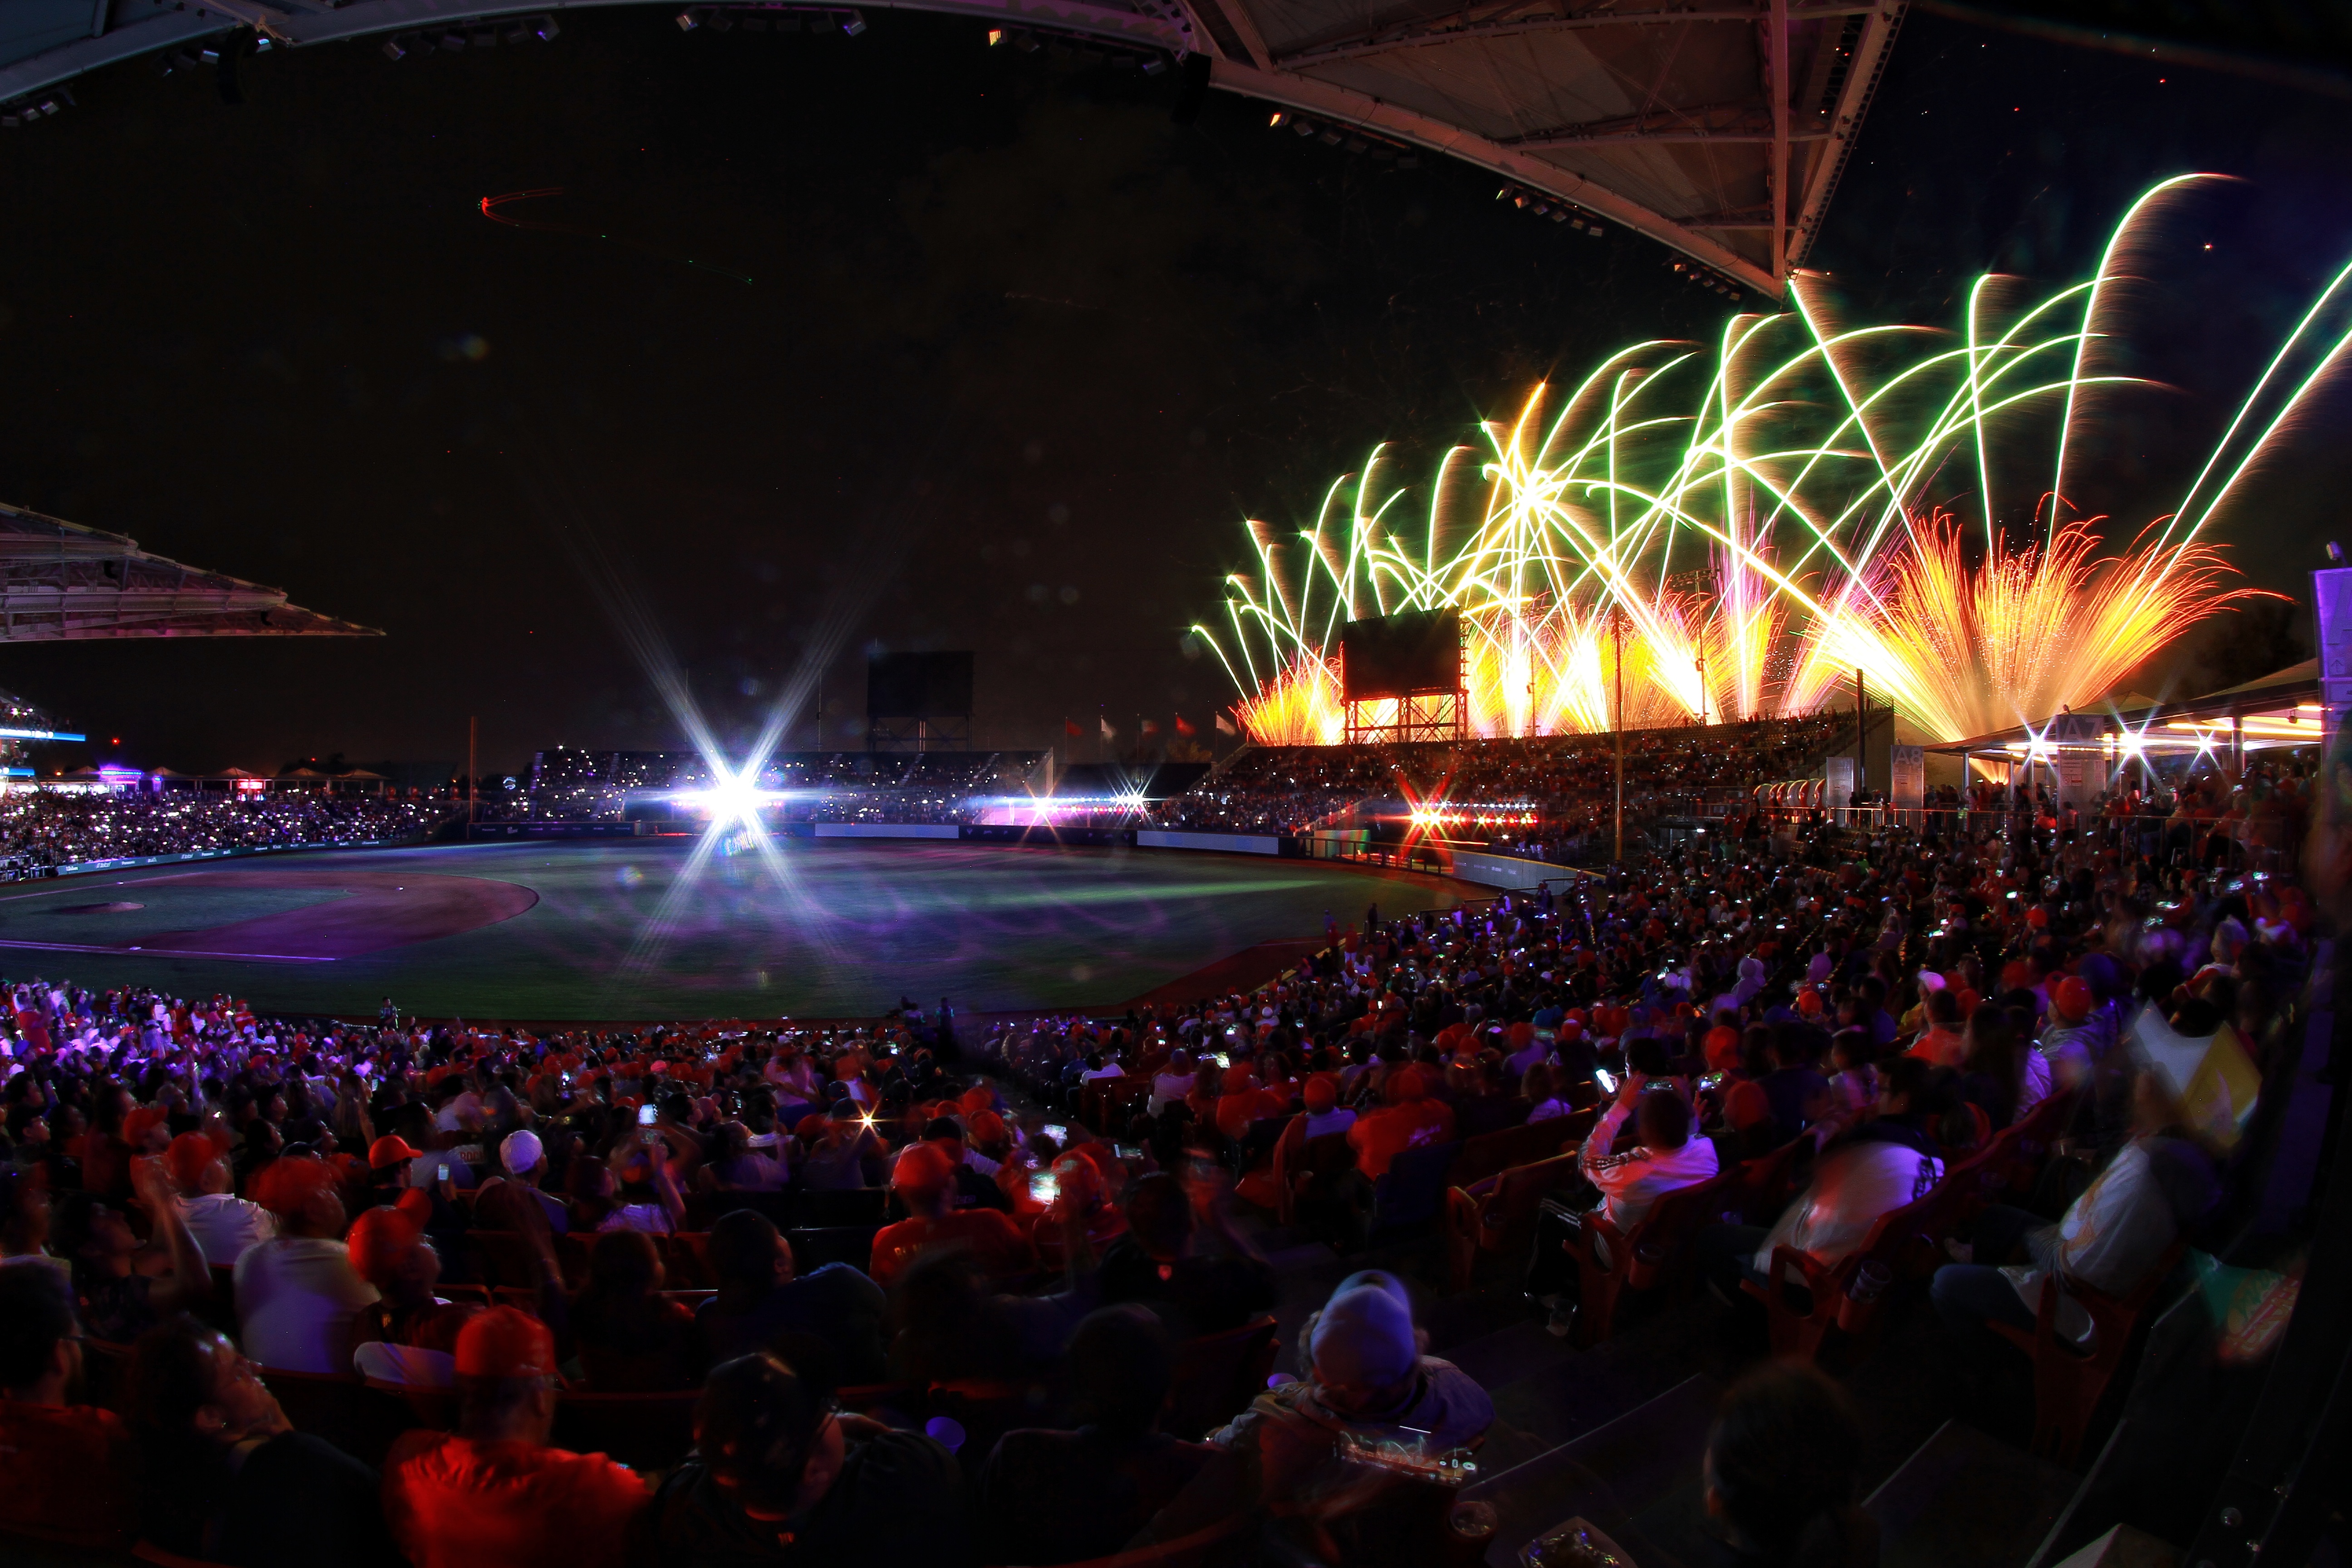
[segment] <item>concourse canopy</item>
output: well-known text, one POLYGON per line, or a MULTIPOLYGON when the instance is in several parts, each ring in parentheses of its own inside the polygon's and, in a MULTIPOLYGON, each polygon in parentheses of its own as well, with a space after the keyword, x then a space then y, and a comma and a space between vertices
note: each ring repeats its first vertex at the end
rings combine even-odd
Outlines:
MULTIPOLYGON (((1265 102, 1270 121, 1373 158, 1441 153, 1496 174, 1499 195, 1560 228, 1563 247, 1599 244, 1627 229, 1669 247, 1694 278, 1722 293, 1748 289, 1776 298, 1815 239, 1897 30, 1900 0, 913 0, 913 7, 975 17, 1001 37, 1062 41, 1183 63, 1191 93, 1211 87, 1265 102)), ((152 52, 224 73, 223 96, 233 95, 238 59, 257 51, 379 37, 394 59, 422 48, 522 47, 560 31, 560 16, 625 0, 548 0, 468 5, 452 0, 16 0, 0 7, 0 121, 41 124, 70 101, 72 78, 101 66, 152 52)), ((671 0, 682 25, 864 30, 850 5, 716 5, 671 0)))
POLYGON ((381 637, 377 630, 294 605, 284 591, 147 553, 133 539, 78 525, 23 509, 0 504, 0 643, 183 637, 381 637))

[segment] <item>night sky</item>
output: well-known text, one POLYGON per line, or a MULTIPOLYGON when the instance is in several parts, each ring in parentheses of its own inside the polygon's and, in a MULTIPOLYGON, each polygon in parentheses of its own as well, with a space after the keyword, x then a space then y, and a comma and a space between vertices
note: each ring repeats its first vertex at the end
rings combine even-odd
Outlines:
MULTIPOLYGON (((1262 105, 1216 93, 1192 126, 1171 122, 1176 79, 987 47, 978 22, 878 11, 861 38, 688 35, 655 7, 566 16, 556 41, 390 63, 365 42, 247 60, 244 105, 224 106, 208 71, 160 78, 142 60, 76 82, 79 108, 0 142, 0 497, 137 539, 149 550, 287 588, 299 604, 385 629, 382 640, 65 644, 0 650, 0 682, 142 765, 268 770, 300 756, 453 761, 479 715, 485 771, 520 768, 542 745, 667 748, 683 742, 640 662, 646 627, 659 633, 724 736, 740 737, 819 649, 834 740, 862 709, 866 647, 978 649, 981 743, 1047 745, 1070 720, 1184 714, 1203 730, 1231 688, 1183 635, 1244 557, 1242 516, 1297 524, 1379 438, 1435 454, 1552 376, 1637 337, 1712 337, 1724 303, 1675 279, 1662 248, 1622 231, 1599 242, 1494 202, 1495 179, 1435 157, 1407 172, 1267 130, 1262 105), (565 194, 503 209, 573 233, 505 227, 482 216, 480 198, 551 186, 565 194)), ((2168 384, 2097 457, 2108 489, 2090 505, 2138 522, 2162 508, 2262 360, 2352 247, 2352 105, 2260 82, 2051 45, 1916 13, 1907 20, 1815 255, 1858 314, 1950 322, 1959 289, 1989 265, 2055 281, 2084 273, 2129 197, 2158 176, 2199 167, 2245 177, 2190 214, 2200 245, 2134 301, 2151 323, 2131 368, 2168 384)), ((2337 397, 2292 461, 2266 473, 2225 535, 2255 583, 2294 589, 2352 475, 2337 397)))

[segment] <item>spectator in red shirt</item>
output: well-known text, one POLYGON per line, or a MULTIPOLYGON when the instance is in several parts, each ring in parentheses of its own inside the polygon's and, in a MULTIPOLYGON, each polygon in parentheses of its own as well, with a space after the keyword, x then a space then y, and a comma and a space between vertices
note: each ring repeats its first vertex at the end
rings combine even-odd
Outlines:
POLYGON ((456 1355, 461 1413, 456 1433, 416 1431, 403 1435, 386 1458, 383 1508, 389 1531, 415 1568, 619 1568, 629 1559, 632 1531, 650 1500, 644 1479, 603 1455, 580 1455, 547 1447, 558 1399, 555 1342, 544 1324, 515 1309, 498 1306, 473 1318, 460 1333, 456 1355))
POLYGON ((1036 1264, 1029 1238, 1005 1214, 992 1208, 954 1209, 954 1170, 940 1147, 928 1142, 912 1144, 899 1154, 891 1181, 911 1216, 877 1233, 872 1248, 870 1275, 887 1290, 908 1265, 920 1253, 954 1243, 971 1248, 982 1270, 999 1280, 1025 1273, 1036 1264))
POLYGON ((1216 1102, 1214 1120, 1218 1130, 1225 1138, 1241 1140, 1256 1121, 1284 1115, 1289 1108, 1286 1100, 1260 1087, 1248 1067, 1237 1063, 1223 1071, 1223 1093, 1216 1102))
POLYGON ((1376 1181, 1385 1173, 1395 1156, 1408 1149, 1446 1142, 1453 1138, 1454 1114, 1450 1107, 1428 1098, 1421 1068, 1408 1065, 1389 1074, 1384 1089, 1387 1104, 1363 1116, 1348 1131, 1349 1145, 1357 1152, 1359 1170, 1367 1180, 1376 1181))
POLYGON ((115 1551, 128 1544, 135 1508, 130 1483, 132 1468, 130 1434, 120 1417, 106 1410, 68 1405, 66 1394, 81 1373, 81 1347, 70 1289, 63 1274, 46 1266, 0 1268, 0 1531, 85 1549, 115 1551))

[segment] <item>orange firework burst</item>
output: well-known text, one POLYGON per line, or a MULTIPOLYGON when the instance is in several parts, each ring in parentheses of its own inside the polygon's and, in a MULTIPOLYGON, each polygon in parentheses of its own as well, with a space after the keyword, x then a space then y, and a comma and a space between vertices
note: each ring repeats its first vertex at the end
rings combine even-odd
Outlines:
POLYGON ((1842 326, 1818 279, 1792 279, 1787 314, 1732 316, 1714 345, 1642 342, 1607 357, 1573 386, 1537 388, 1515 420, 1482 425, 1485 447, 1450 447, 1416 500, 1387 445, 1328 489, 1310 529, 1249 524, 1257 571, 1226 577, 1226 637, 1193 628, 1247 696, 1237 710, 1254 736, 1337 741, 1345 731, 1332 660, 1345 623, 1408 611, 1456 608, 1466 630, 1470 731, 1518 736, 1804 711, 1856 669, 1921 732, 1953 741, 2092 703, 2198 620, 2248 595, 2202 533, 2291 436, 2309 429, 2313 395, 2352 360, 2352 265, 2324 288, 2231 418, 2176 507, 2128 545, 2061 499, 2097 488, 2081 426, 2139 383, 2109 368, 2131 273, 2163 248, 2163 214, 2208 181, 2181 175, 2143 195, 2117 226, 2095 277, 2040 300, 1990 274, 1969 289, 1962 331, 1946 337, 1909 325, 1842 326), (2005 446, 2028 429, 2055 437, 2053 469, 2005 446), (1940 509, 1945 500, 1973 514, 1965 525, 1940 509))
POLYGON ((1339 678, 1324 658, 1302 655, 1234 703, 1232 712, 1248 739, 1260 745, 1329 745, 1340 743, 1345 730, 1339 678))
POLYGON ((1979 735, 2091 703, 2201 617, 2259 591, 2221 587, 2230 569, 2215 548, 2195 542, 2169 546, 2140 542, 2122 555, 2095 559, 2097 518, 2061 528, 2046 546, 2013 550, 1996 539, 1986 559, 1971 567, 1964 558, 1962 529, 1948 514, 1938 513, 1913 530, 1914 542, 1886 557, 1867 583, 1853 585, 1810 630, 1797 686, 1816 700, 1853 669, 1926 730, 1946 740, 1979 735))

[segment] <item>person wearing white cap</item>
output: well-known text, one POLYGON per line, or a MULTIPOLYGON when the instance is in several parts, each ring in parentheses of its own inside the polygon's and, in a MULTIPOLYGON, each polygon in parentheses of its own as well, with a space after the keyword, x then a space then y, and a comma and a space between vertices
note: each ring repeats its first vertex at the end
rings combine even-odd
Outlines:
POLYGON ((1432 1455, 1475 1442, 1494 1421, 1494 1406, 1485 1389, 1452 1363, 1425 1354, 1426 1334, 1415 1328, 1409 1292, 1397 1276, 1366 1269, 1348 1277, 1302 1328, 1307 1378, 1271 1389, 1208 1441, 1216 1447, 1256 1458, 1265 1496, 1272 1500, 1336 1452, 1344 1436, 1371 1442, 1416 1441, 1432 1455))
POLYGON ((551 1228, 560 1233, 569 1226, 569 1211, 561 1199, 539 1190, 537 1184, 547 1169, 543 1142, 533 1131, 523 1128, 509 1134, 497 1147, 501 1173, 484 1182, 476 1200, 477 1212, 496 1215, 499 1205, 526 1193, 544 1210, 551 1228))
POLYGON ((1304 1380, 1287 1381, 1258 1396, 1247 1410, 1206 1439, 1219 1453, 1129 1546, 1171 1542, 1244 1510, 1258 1510, 1263 1527, 1320 1553, 1314 1561, 1395 1562, 1398 1546, 1418 1541, 1415 1531, 1427 1514, 1426 1488, 1409 1472, 1412 1467, 1370 1458, 1386 1446, 1390 1454, 1437 1457, 1476 1443, 1495 1418, 1492 1402, 1476 1382, 1449 1363, 1423 1353, 1426 1337, 1414 1327, 1407 1288, 1393 1275, 1369 1270, 1349 1276, 1302 1328, 1304 1380))

